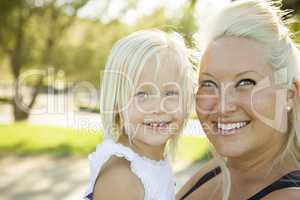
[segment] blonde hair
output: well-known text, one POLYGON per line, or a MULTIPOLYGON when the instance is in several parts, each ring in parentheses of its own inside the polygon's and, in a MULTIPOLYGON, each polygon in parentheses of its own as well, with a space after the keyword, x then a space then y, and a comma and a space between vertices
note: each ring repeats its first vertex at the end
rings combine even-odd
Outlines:
POLYGON ((142 30, 133 33, 119 40, 113 47, 110 55, 106 64, 102 79, 100 103, 100 109, 105 138, 106 137, 117 140, 123 132, 123 123, 121 113, 124 109, 126 112, 127 107, 131 100, 132 94, 137 83, 141 72, 146 62, 155 55, 157 60, 160 63, 158 55, 157 54, 164 52, 175 54, 172 58, 180 68, 180 73, 179 78, 183 88, 183 109, 188 112, 191 109, 193 93, 193 88, 195 77, 193 67, 189 59, 189 51, 186 47, 182 38, 179 34, 175 33, 169 34, 159 30, 142 30))
MULTIPOLYGON (((299 66, 299 51, 293 41, 286 24, 282 17, 287 15, 290 12, 280 10, 281 1, 247 0, 239 0, 229 4, 221 10, 206 24, 207 26, 201 27, 203 31, 199 33, 197 37, 199 48, 204 52, 210 43, 222 37, 230 36, 239 37, 250 38, 262 43, 269 50, 269 61, 272 66, 275 73, 275 82, 281 83, 285 83, 289 90, 292 86, 293 82, 300 81, 299 66)), ((287 154, 291 155, 300 166, 300 96, 295 96, 293 100, 293 106, 291 112, 288 116, 288 124, 287 143, 279 157, 283 158, 287 154)), ((225 163, 223 161, 221 165, 223 172, 223 188, 224 192, 223 199, 228 199, 230 191, 230 175, 225 163)))

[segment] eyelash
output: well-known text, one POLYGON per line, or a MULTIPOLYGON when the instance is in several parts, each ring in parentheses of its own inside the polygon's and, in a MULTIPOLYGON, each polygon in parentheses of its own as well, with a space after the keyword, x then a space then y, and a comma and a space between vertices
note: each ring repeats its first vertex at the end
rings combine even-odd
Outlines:
MULTIPOLYGON (((140 97, 145 97, 149 96, 149 93, 142 91, 138 92, 134 95, 140 97)), ((172 90, 168 91, 164 94, 167 96, 174 96, 180 94, 176 91, 170 91, 172 90)))
POLYGON ((150 95, 146 92, 145 92, 142 91, 138 92, 134 95, 140 97, 144 97, 150 95))
POLYGON ((174 96, 180 94, 176 91, 168 91, 164 94, 167 96, 171 96, 171 95, 174 96), (170 93, 171 93, 172 94, 170 94, 170 93))
MULTIPOLYGON (((243 86, 252 85, 256 85, 256 81, 255 81, 251 79, 243 79, 239 81, 235 86, 236 87, 243 86), (247 82, 247 84, 241 85, 241 83, 244 83, 242 82, 247 82)), ((206 81, 202 81, 200 85, 202 87, 214 87, 218 88, 217 84, 214 82, 210 80, 204 80, 206 81), (204 85, 207 84, 212 84, 215 86, 209 85, 204 85)))
POLYGON ((208 83, 215 85, 213 86, 217 88, 218 87, 216 83, 210 80, 204 80, 206 81, 202 81, 200 85, 202 87, 213 87, 210 85, 204 85, 208 83))
POLYGON ((241 80, 237 83, 235 87, 243 86, 252 85, 256 85, 256 81, 255 81, 251 79, 243 79, 241 80), (249 83, 250 84, 239 85, 242 83, 245 82, 249 83))

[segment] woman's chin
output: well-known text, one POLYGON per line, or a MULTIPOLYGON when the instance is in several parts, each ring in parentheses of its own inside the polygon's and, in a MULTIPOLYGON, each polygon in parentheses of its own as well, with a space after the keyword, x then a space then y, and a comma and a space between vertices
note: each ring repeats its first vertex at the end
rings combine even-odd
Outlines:
POLYGON ((222 156, 227 157, 240 157, 244 155, 247 151, 246 144, 244 144, 240 141, 227 141, 221 140, 215 139, 217 140, 211 139, 210 140, 211 142, 218 153, 219 154, 222 156))
POLYGON ((215 147, 217 152, 222 156, 224 157, 231 158, 235 158, 242 157, 245 153, 245 151, 243 149, 239 148, 229 148, 219 147, 215 147))

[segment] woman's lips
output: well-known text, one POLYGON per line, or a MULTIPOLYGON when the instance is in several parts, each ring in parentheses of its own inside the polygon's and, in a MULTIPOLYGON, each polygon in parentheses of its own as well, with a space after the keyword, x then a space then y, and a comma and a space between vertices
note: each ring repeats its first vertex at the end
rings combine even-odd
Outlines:
POLYGON ((217 132, 218 134, 225 135, 230 135, 238 133, 239 131, 240 130, 248 126, 251 122, 252 121, 247 120, 245 121, 227 122, 213 122, 213 126, 214 132, 217 132))

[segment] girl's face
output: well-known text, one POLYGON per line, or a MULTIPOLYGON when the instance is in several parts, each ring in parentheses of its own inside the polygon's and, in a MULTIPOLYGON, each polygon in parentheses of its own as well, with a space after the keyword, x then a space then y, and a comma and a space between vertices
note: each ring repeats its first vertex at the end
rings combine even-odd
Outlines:
POLYGON ((135 88, 134 94, 130 102, 127 112, 123 113, 125 124, 125 132, 134 139, 147 144, 156 146, 165 144, 169 138, 177 133, 182 126, 187 112, 183 110, 182 99, 182 91, 181 84, 179 80, 180 69, 178 63, 174 61, 174 54, 161 52, 159 55, 151 57, 144 66, 139 78, 139 80, 135 88))
POLYGON ((276 145, 282 145, 285 137, 284 133, 286 122, 286 91, 282 86, 274 83, 272 66, 268 64, 268 52, 261 43, 251 39, 235 37, 223 37, 210 44, 203 56, 199 78, 199 85, 196 98, 197 112, 198 116, 209 139, 219 153, 224 156, 231 157, 237 157, 245 155, 254 155, 276 145))

